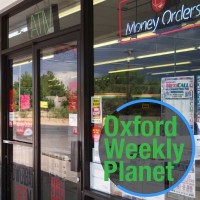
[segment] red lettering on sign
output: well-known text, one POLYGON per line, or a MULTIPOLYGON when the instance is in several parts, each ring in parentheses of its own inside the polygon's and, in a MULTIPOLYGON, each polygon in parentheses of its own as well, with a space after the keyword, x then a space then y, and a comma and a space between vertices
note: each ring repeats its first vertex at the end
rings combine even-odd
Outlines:
POLYGON ((94 126, 92 130, 92 136, 93 140, 97 142, 98 141, 99 141, 101 133, 101 128, 99 126, 95 125, 94 126))
POLYGON ((19 200, 27 200, 27 190, 26 186, 22 185, 16 185, 16 199, 19 200))
POLYGON ((65 191, 64 182, 61 182, 61 180, 57 178, 52 177, 51 180, 51 200, 64 200, 65 198, 65 191))

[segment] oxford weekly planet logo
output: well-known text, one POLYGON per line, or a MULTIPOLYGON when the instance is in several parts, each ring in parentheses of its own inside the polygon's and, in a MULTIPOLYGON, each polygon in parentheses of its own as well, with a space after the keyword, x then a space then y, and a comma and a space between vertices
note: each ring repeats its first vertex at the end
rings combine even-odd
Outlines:
POLYGON ((160 12, 165 8, 166 4, 166 1, 168 0, 152 0, 151 3, 152 10, 156 12, 160 12))
POLYGON ((113 114, 106 117, 104 127, 101 134, 99 144, 99 152, 101 163, 104 169, 104 181, 109 181, 109 178, 121 191, 135 196, 146 197, 151 197, 164 194, 176 188, 186 177, 192 168, 193 167, 195 151, 195 145, 193 132, 188 122, 181 113, 169 104, 157 100, 147 99, 142 99, 129 102, 117 108, 113 114), (148 109, 142 109, 142 104, 149 104, 148 109), (184 169, 180 166, 185 166, 184 169))

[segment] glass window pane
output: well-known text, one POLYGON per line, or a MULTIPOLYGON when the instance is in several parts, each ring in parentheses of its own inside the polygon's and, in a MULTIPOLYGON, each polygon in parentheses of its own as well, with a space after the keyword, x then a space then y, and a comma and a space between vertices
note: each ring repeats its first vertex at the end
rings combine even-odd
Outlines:
POLYGON ((70 197, 71 200, 77 199, 77 172, 71 171, 71 143, 74 141, 78 141, 77 119, 77 102, 78 98, 77 93, 77 42, 72 42, 68 43, 41 50, 41 57, 40 62, 41 66, 40 87, 41 96, 40 94, 41 118, 41 164, 42 176, 41 180, 42 188, 42 199, 67 199, 70 197))
POLYGON ((11 195, 12 193, 11 199, 14 200, 19 199, 23 200, 30 199, 28 200, 33 200, 33 151, 32 147, 25 146, 19 145, 13 145, 13 159, 11 167, 9 168, 11 171, 11 195))
POLYGON ((54 0, 46 1, 45 0, 19 13, 14 16, 9 18, 9 47, 12 47, 16 45, 20 44, 38 37, 41 37, 48 34, 76 25, 80 23, 80 0, 72 0, 68 1, 62 0, 57 0, 59 1, 54 0))
POLYGON ((17 57, 11 60, 10 61, 11 72, 10 77, 12 77, 11 80, 11 84, 9 90, 9 134, 10 139, 18 140, 21 141, 32 142, 33 138, 33 111, 32 102, 33 98, 32 87, 32 57, 31 55, 27 55, 22 57, 17 57))
MULTIPOLYGON (((200 63, 199 56, 200 50, 199 46, 200 42, 199 36, 200 32, 199 23, 200 19, 199 10, 199 5, 197 1, 166 1, 165 9, 158 11, 153 10, 163 7, 158 3, 163 1, 148 1, 144 0, 136 1, 129 0, 125 1, 111 1, 107 0, 93 7, 94 9, 94 98, 102 98, 102 123, 94 123, 100 130, 103 126, 104 120, 107 115, 112 115, 116 110, 120 106, 127 102, 147 98, 164 101, 170 104, 179 110, 186 118, 193 130, 196 143, 196 147, 197 155, 195 163, 195 172, 192 170, 187 179, 190 184, 184 183, 176 188, 175 193, 168 193, 163 197, 158 197, 158 199, 170 200, 187 199, 191 200, 200 198, 199 181, 200 174, 199 151, 199 141, 200 107, 200 76, 199 72, 200 63), (187 87, 179 89, 175 85, 180 83, 190 83, 190 93, 183 92, 187 87), (171 83, 174 84, 171 90, 168 88, 171 83), (185 14, 186 11, 191 13, 186 17, 185 14)), ((90 184, 91 188, 106 193, 116 196, 138 199, 121 191, 111 182, 104 182, 103 169, 100 164, 98 148, 98 143, 94 138, 93 156, 90 165, 90 184), (100 179, 103 187, 98 187, 100 179)), ((133 111, 138 112, 149 113, 147 117, 160 117, 160 110, 149 107, 144 106, 133 111)), ((129 118, 131 113, 127 114, 129 118)))

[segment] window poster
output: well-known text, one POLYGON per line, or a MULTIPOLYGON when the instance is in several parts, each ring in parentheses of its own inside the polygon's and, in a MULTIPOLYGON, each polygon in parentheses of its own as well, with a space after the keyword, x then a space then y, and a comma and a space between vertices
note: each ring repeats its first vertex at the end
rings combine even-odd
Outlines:
POLYGON ((25 136, 29 137, 27 136, 32 136, 33 132, 32 126, 32 122, 29 120, 17 120, 15 124, 16 124, 16 132, 18 136, 25 136))
POLYGON ((91 123, 100 124, 102 124, 102 98, 97 96, 98 97, 94 96, 96 97, 91 97, 91 123))
MULTIPOLYGON (((186 119, 189 123, 192 129, 194 130, 194 76, 183 76, 181 77, 172 77, 162 78, 161 81, 161 100, 171 105, 181 112, 182 114, 186 119)), ((195 198, 195 164, 194 164, 192 169, 188 175, 182 183, 172 191, 172 193, 194 198, 195 198)), ((178 177, 178 172, 179 170, 178 169, 176 174, 178 177)), ((197 156, 196 154, 195 157, 197 156)))
POLYGON ((194 136, 195 140, 195 148, 196 146, 195 151, 195 160, 200 160, 200 135, 196 135, 194 136))
POLYGON ((196 161, 197 159, 200 160, 200 76, 197 76, 197 102, 196 100, 197 105, 197 109, 195 117, 197 118, 195 118, 194 129, 195 136, 196 152, 196 161))
POLYGON ((77 127, 78 122, 77 121, 77 114, 73 113, 69 113, 69 126, 73 126, 77 127))
POLYGON ((196 119, 197 129, 197 133, 195 134, 200 135, 200 76, 197 76, 197 112, 196 119))
POLYGON ((185 76, 181 77, 172 77, 162 78, 161 81, 161 100, 171 105, 181 112, 185 118, 186 118, 190 125, 193 130, 194 130, 194 77, 192 76, 185 76))
POLYGON ((28 94, 24 95, 20 95, 20 106, 21 110, 26 110, 30 109, 30 95, 26 95, 28 94))
POLYGON ((90 162, 90 188, 98 191, 104 192, 110 194, 111 192, 111 187, 110 180, 108 181, 104 181, 104 171, 102 165, 97 163, 90 162))
MULTIPOLYGON (((195 180, 195 163, 194 163, 192 168, 190 172, 187 176, 183 181, 183 182, 176 187, 176 188, 171 191, 173 193, 179 194, 180 195, 187 196, 193 198, 195 198, 195 187, 196 189, 195 180)), ((174 173, 173 177, 174 177, 178 179, 181 177, 179 175, 180 171, 179 169, 175 170, 174 173)), ((182 165, 178 166, 182 168, 184 166, 182 165)))

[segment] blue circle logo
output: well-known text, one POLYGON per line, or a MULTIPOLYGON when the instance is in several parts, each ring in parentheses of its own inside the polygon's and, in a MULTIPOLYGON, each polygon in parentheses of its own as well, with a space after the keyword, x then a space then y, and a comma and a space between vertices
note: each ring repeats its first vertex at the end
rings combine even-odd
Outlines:
POLYGON ((151 197, 165 194, 178 186, 186 177, 191 170, 192 169, 195 155, 195 144, 193 132, 188 122, 182 114, 174 107, 164 102, 150 99, 143 99, 129 102, 117 108, 114 114, 107 116, 101 136, 99 147, 100 160, 104 169, 104 181, 110 180, 115 183, 120 190, 131 195, 141 197, 151 197))

